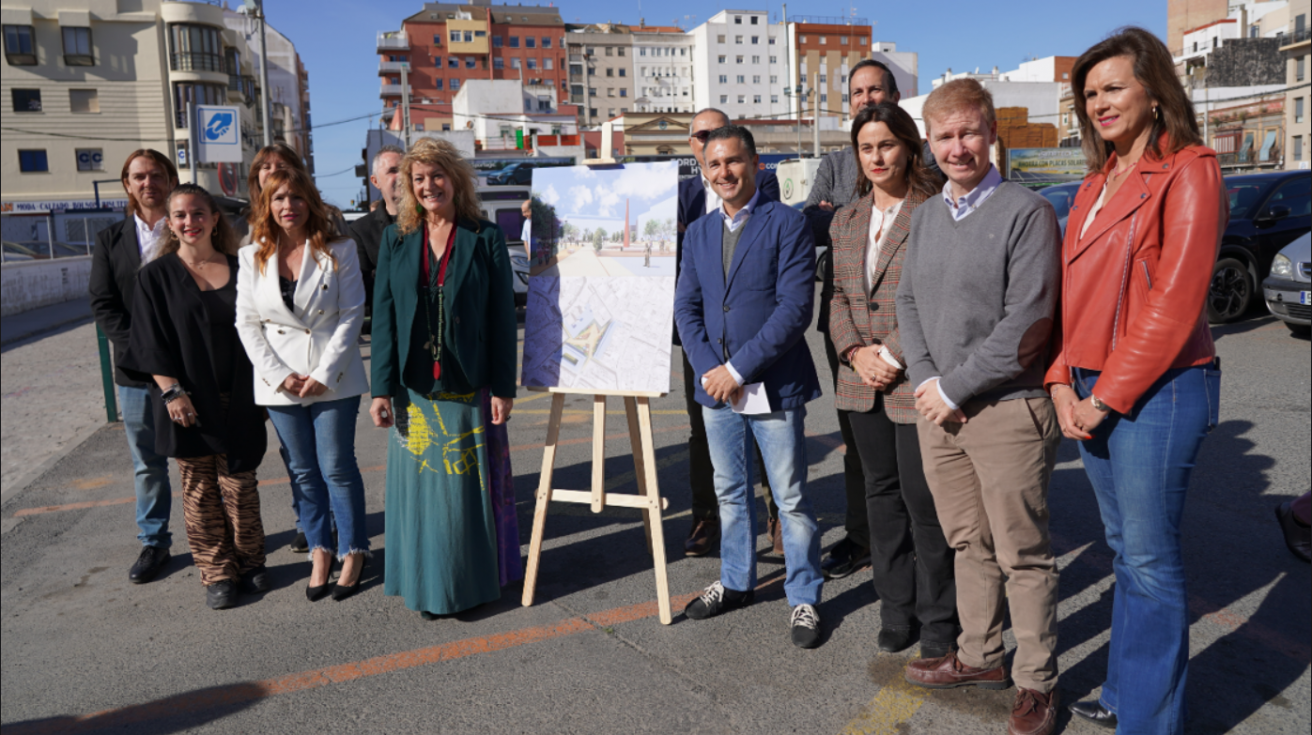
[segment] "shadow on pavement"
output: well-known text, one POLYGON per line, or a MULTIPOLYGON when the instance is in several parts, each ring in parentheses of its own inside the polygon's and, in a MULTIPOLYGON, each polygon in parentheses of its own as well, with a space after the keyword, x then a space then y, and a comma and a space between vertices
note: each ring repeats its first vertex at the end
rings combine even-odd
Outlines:
POLYGON ((142 735, 160 735, 185 731, 213 722, 245 709, 269 694, 263 686, 247 682, 192 691, 138 705, 134 705, 83 717, 57 717, 6 724, 3 729, 6 735, 53 735, 57 733, 91 733, 115 730, 128 731, 142 735))

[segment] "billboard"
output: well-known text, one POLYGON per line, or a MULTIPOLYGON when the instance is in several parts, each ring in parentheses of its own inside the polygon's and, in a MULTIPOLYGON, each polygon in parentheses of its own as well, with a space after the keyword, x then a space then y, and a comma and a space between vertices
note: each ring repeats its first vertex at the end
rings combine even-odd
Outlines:
POLYGON ((1081 148, 1026 148, 1007 150, 1007 179, 1030 188, 1041 188, 1055 184, 1081 180, 1086 175, 1087 167, 1085 157, 1081 148))

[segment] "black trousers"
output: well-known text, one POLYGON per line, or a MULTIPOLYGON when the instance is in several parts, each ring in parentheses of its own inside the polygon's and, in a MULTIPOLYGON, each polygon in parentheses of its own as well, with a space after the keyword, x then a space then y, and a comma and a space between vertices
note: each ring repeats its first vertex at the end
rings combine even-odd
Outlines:
MULTIPOLYGON (((696 373, 683 353, 683 379, 686 404, 690 425, 690 433, 688 442, 690 467, 689 472, 692 514, 695 520, 719 520, 718 500, 714 488, 714 471, 710 456, 707 436, 701 406, 695 399, 696 373)), ((778 518, 778 509, 774 501, 759 449, 756 447, 754 476, 759 479, 765 490, 764 497, 769 519, 778 518)))
POLYGON ((940 643, 954 643, 959 632, 954 574, 954 552, 946 541, 924 473, 915 424, 894 424, 882 409, 882 400, 872 412, 850 414, 856 449, 864 468, 866 483, 865 506, 871 531, 873 582, 881 603, 881 619, 883 627, 907 630, 920 623, 922 640, 940 643))
MULTIPOLYGON (((867 519, 865 499, 866 493, 866 482, 861 461, 854 449, 854 440, 848 411, 838 410, 837 412, 841 436, 847 449, 844 458, 844 485, 846 500, 845 522, 846 540, 863 548, 870 548, 871 527, 867 519)), ((839 365, 838 355, 827 330, 824 337, 826 355, 833 378, 834 393, 837 393, 837 377, 839 365)))

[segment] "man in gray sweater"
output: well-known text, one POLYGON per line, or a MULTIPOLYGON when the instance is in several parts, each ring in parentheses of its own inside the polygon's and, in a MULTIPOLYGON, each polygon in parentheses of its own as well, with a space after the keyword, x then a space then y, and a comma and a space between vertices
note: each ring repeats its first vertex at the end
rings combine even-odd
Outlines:
POLYGON ((955 550, 958 610, 962 627, 957 650, 942 658, 912 660, 905 675, 910 682, 932 688, 972 686, 1007 688, 1013 677, 1018 688, 1007 732, 1013 735, 1047 735, 1056 724, 1056 639, 1057 571, 1048 533, 1047 490, 1061 436, 1053 407, 1043 388, 1043 374, 1060 284, 1060 233, 1054 212, 1043 198, 1001 178, 988 159, 997 136, 992 96, 976 80, 964 79, 943 84, 928 97, 923 114, 939 165, 948 178, 941 201, 927 201, 913 216, 897 300, 898 325, 909 377, 917 389, 918 431, 926 476, 945 535, 955 550), (1004 668, 1003 617, 1008 606, 1017 643, 1011 676, 1004 668))

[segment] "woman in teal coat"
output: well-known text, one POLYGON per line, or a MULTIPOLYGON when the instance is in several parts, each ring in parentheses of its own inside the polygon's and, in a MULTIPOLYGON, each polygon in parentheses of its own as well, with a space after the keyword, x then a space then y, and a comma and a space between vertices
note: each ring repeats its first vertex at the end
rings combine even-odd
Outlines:
POLYGON ((426 619, 456 613, 499 598, 507 567, 518 569, 518 539, 502 534, 504 544, 498 549, 498 529, 514 522, 513 492, 508 503, 497 503, 496 490, 505 491, 510 472, 503 438, 516 390, 516 321, 511 268, 503 233, 495 224, 482 220, 474 186, 475 172, 454 147, 445 141, 422 139, 404 157, 401 168, 404 196, 397 222, 384 232, 376 272, 372 332, 372 417, 376 426, 391 428, 387 462, 385 594, 400 596, 426 619))

